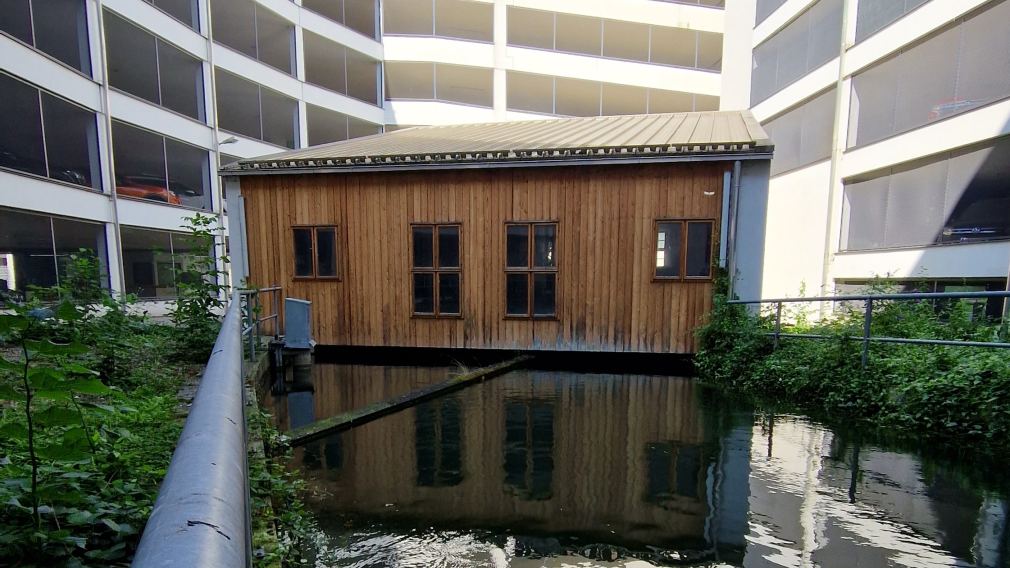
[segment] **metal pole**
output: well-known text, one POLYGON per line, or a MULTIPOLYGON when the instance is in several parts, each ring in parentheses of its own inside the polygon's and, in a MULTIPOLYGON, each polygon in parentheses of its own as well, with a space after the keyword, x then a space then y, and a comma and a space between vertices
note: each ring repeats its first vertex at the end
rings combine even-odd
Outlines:
POLYGON ((779 346, 779 340, 781 332, 781 322, 782 306, 782 302, 777 302, 776 307, 776 318, 774 340, 774 347, 776 350, 779 346))
POLYGON ((867 299, 864 314, 864 321, 862 354, 861 365, 863 370, 867 369, 871 329, 873 303, 873 299, 867 299))
POLYGON ((274 312, 274 339, 275 341, 279 340, 280 330, 279 328, 280 324, 279 316, 280 302, 280 290, 275 290, 271 293, 273 294, 274 312))

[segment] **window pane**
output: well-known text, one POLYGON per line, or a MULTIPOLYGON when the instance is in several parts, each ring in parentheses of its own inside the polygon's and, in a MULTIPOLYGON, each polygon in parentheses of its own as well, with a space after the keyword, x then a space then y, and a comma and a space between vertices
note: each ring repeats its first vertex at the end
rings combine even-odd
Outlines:
POLYGON ((316 235, 317 257, 317 271, 316 276, 321 277, 337 277, 336 242, 336 232, 335 228, 316 228, 316 235))
POLYGON ((377 9, 376 0, 343 0, 344 6, 344 22, 346 26, 373 39, 377 38, 377 27, 375 22, 377 9))
POLYGON ((511 71, 507 71, 506 81, 507 87, 507 109, 516 110, 549 113, 554 112, 554 79, 549 76, 529 74, 511 71))
POLYGON ((353 117, 348 117, 348 138, 353 138, 374 135, 382 132, 382 126, 377 124, 362 120, 357 119, 353 117))
POLYGON ((259 97, 259 89, 256 84, 218 69, 215 72, 216 77, 217 107, 219 124, 222 129, 258 139, 262 136, 260 120, 259 97))
POLYGON ((95 276, 98 280, 89 282, 108 289, 108 267, 106 255, 105 229, 101 223, 88 223, 57 218, 53 218, 53 231, 59 278, 62 285, 88 284, 87 276, 95 276), (71 255, 91 257, 96 261, 98 266, 98 275, 75 273, 71 261, 71 255))
POLYGON ((204 120, 202 63, 197 59, 159 40, 158 45, 158 66, 160 70, 161 90, 161 101, 163 106, 198 120, 204 120))
MULTIPOLYGON (((81 71, 87 75, 91 75, 85 4, 84 0, 35 0, 32 4, 32 15, 34 23, 35 46, 70 66, 81 71)), ((7 11, 9 2, 4 2, 3 10, 7 11)))
POLYGON ((413 276, 413 289, 414 313, 427 314, 434 313, 434 274, 430 273, 415 273, 413 276))
POLYGON ((602 19, 562 13, 557 13, 555 23, 556 43, 555 48, 559 51, 563 51, 596 55, 601 55, 601 33, 602 19))
POLYGON ((34 45, 31 19, 30 0, 8 0, 4 5, 2 10, 0 10, 0 30, 9 34, 27 44, 34 45))
POLYGON ((962 112, 1010 95, 1010 35, 1007 31, 1006 23, 1010 20, 1010 3, 1003 2, 964 23, 957 81, 957 100, 953 101, 956 112, 962 112))
POLYGON ((535 273, 533 276, 533 314, 536 316, 554 315, 556 306, 556 274, 535 273))
POLYGON ((384 0, 383 5, 384 23, 384 34, 400 35, 417 35, 430 36, 433 32, 433 22, 432 1, 419 2, 415 0, 384 0))
POLYGON ((647 104, 648 90, 640 87, 608 84, 604 83, 602 87, 602 114, 606 116, 634 114, 645 114, 647 110, 647 104))
POLYGON ((92 112, 76 106, 43 92, 42 100, 49 174, 52 178, 100 190, 99 162, 96 118, 92 112))
POLYGON ((390 100, 397 99, 434 99, 434 66, 430 63, 396 62, 387 62, 385 66, 386 80, 386 99, 390 100))
POLYGON ((157 7, 188 25, 194 29, 198 30, 197 19, 198 10, 196 0, 148 0, 157 7))
POLYGON ((124 227, 120 230, 123 252, 124 277, 126 282, 126 291, 142 298, 174 298, 177 294, 175 286, 171 238, 170 233, 124 227))
POLYGON ((528 236, 529 228, 527 225, 507 225, 506 230, 506 247, 507 251, 506 266, 512 268, 529 268, 529 245, 528 236))
POLYGON ((9 269, 0 274, 0 305, 5 301, 31 299, 33 294, 29 289, 34 286, 48 287, 56 285, 56 274, 53 256, 53 246, 50 217, 26 214, 9 210, 0 209, 0 259, 5 260, 9 269))
POLYGON ((158 85, 156 41, 153 36, 134 26, 122 18, 106 10, 104 15, 108 72, 110 85, 156 104, 161 104, 158 85))
POLYGON ((557 226, 552 224, 548 225, 534 225, 534 267, 540 268, 556 266, 556 234, 557 226))
POLYGON ((348 138, 348 117, 344 114, 308 104, 306 105, 309 146, 344 140, 348 138))
POLYGON ((599 116, 600 110, 601 84, 597 82, 574 79, 559 78, 555 78, 555 112, 560 115, 575 116, 599 116))
POLYGON ((306 81, 340 93, 347 93, 345 66, 345 47, 324 37, 305 30, 304 35, 304 52, 306 81))
POLYGON ((712 233, 712 224, 708 222, 689 222, 687 228, 687 244, 686 277, 707 277, 711 275, 712 233))
POLYGON ((459 226, 442 226, 438 228, 438 262, 439 268, 458 268, 460 265, 459 226))
POLYGON ((441 273, 439 276, 439 313, 444 314, 460 314, 460 275, 457 273, 441 273))
POLYGON ((889 177, 884 176, 866 181, 846 183, 844 191, 843 220, 843 250, 862 250, 884 247, 884 233, 889 177))
POLYGON ((295 271, 295 276, 310 277, 314 275, 313 270, 313 258, 312 229, 308 228, 297 228, 293 229, 294 239, 295 271))
POLYGON ((1010 166, 1010 139, 1004 138, 992 146, 958 154, 949 161, 948 182, 946 201, 946 219, 941 242, 966 242, 1010 237, 1010 187, 1006 182, 1010 166))
POLYGON ((347 62, 347 95, 372 104, 378 104, 378 82, 379 62, 367 56, 349 48, 346 52, 347 62))
POLYGON ((856 15, 857 19, 856 26, 856 42, 859 42, 898 19, 925 2, 927 0, 859 0, 856 15))
POLYGON ((295 100, 269 89, 261 88, 261 101, 263 128, 263 134, 262 141, 290 148, 295 148, 297 139, 297 112, 298 106, 295 100))
POLYGON ((686 67, 695 67, 696 44, 697 32, 689 29, 660 26, 651 26, 651 62, 686 67))
POLYGON ((213 35, 215 42, 221 43, 253 58, 257 55, 256 44, 255 3, 249 0, 213 0, 210 4, 213 26, 213 35))
POLYGON ((769 16, 779 7, 784 4, 785 0, 757 0, 756 17, 755 25, 759 24, 769 16))
POLYGON ((336 22, 344 23, 344 0, 303 0, 302 5, 307 8, 336 22))
POLYGON ((170 139, 165 139, 169 188, 180 200, 182 204, 191 207, 205 209, 210 209, 209 160, 207 151, 203 149, 170 139))
POLYGON ((649 89, 648 96, 648 112, 653 113, 684 112, 692 112, 695 108, 695 94, 655 89, 649 89))
POLYGON ((166 179, 166 170, 163 141, 163 137, 148 131, 113 121, 113 146, 115 165, 117 196, 145 199, 179 205, 181 201, 177 194, 169 191, 166 179))
POLYGON ((649 30, 647 24, 609 20, 603 20, 603 56, 640 61, 648 61, 649 55, 649 30))
POLYGON ((528 274, 506 274, 506 314, 524 316, 529 315, 528 297, 529 287, 528 274))
POLYGON ((492 107, 493 91, 493 71, 489 69, 452 65, 436 64, 436 76, 435 95, 437 99, 442 100, 488 107, 492 107))
POLYGON ((768 122, 763 125, 770 138, 775 140, 776 146, 770 174, 774 175, 816 162, 830 157, 835 103, 835 89, 832 89, 768 122))
POLYGON ((256 5, 256 12, 258 60, 289 74, 293 74, 293 55, 294 27, 288 21, 262 6, 256 5))
POLYGON ((413 262, 413 267, 418 268, 433 268, 434 262, 433 228, 430 226, 414 226, 412 230, 413 262))
POLYGON ((435 34, 439 36, 450 37, 489 42, 493 41, 493 5, 475 2, 458 0, 435 0, 435 34))
POLYGON ((554 49, 554 14, 550 12, 521 8, 509 6, 507 10, 508 36, 507 40, 509 45, 525 46, 546 49, 554 49))
POLYGON ((4 74, 0 74, 0 96, 5 109, 4 124, 0 131, 0 166, 39 175, 47 175, 44 155, 39 91, 33 87, 4 74))
POLYGON ((656 277, 680 277, 681 222, 665 222, 657 224, 656 265, 656 277))

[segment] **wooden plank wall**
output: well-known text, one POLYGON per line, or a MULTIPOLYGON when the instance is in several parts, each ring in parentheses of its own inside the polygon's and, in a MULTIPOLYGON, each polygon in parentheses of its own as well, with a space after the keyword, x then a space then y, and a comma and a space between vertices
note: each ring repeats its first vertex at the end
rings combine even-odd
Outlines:
POLYGON ((345 345, 691 353, 695 348, 693 330, 711 308, 712 282, 653 282, 655 251, 654 220, 662 218, 716 219, 716 239, 722 208, 722 182, 727 163, 671 164, 490 169, 246 177, 242 179, 248 229, 250 280, 253 285, 282 284, 287 295, 312 300, 315 339, 322 344, 345 345), (505 320, 504 263, 505 221, 558 221, 558 317, 554 320, 505 320), (462 319, 411 318, 410 226, 410 222, 454 222, 462 224, 462 319), (335 224, 340 226, 339 261, 341 282, 293 280, 293 224, 335 224))

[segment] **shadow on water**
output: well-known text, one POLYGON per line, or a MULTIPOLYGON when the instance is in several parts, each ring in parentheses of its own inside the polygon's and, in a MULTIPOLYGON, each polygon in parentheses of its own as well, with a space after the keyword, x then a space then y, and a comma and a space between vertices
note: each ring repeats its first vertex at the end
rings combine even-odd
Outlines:
MULTIPOLYGON (((980 487, 969 463, 940 463, 885 445, 862 433, 837 432, 800 417, 760 412, 702 389, 689 379, 662 376, 591 374, 538 370, 514 372, 297 449, 295 458, 311 486, 311 507, 317 512, 329 541, 320 551, 318 566, 839 566, 961 566, 1002 567, 1010 565, 1010 505, 1004 483, 991 471, 988 489, 980 487)), ((452 368, 316 364, 292 394, 270 400, 280 428, 297 426, 440 381, 452 368)))

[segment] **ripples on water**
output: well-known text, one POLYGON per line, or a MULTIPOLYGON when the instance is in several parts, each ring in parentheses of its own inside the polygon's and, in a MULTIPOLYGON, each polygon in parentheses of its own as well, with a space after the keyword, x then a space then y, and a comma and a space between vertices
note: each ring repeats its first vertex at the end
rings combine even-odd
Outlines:
MULTIPOLYGON (((918 455, 870 443, 865 436, 833 431, 801 417, 766 414, 715 399, 686 378, 521 371, 443 397, 296 450, 296 456, 314 494, 311 504, 321 520, 318 567, 500 567, 792 566, 853 567, 1010 566, 1010 504, 1000 470, 969 476, 972 464, 937 464, 918 455)), ((280 427, 300 425, 442 380, 449 369, 437 368, 317 365, 301 390, 272 401, 280 427)))

